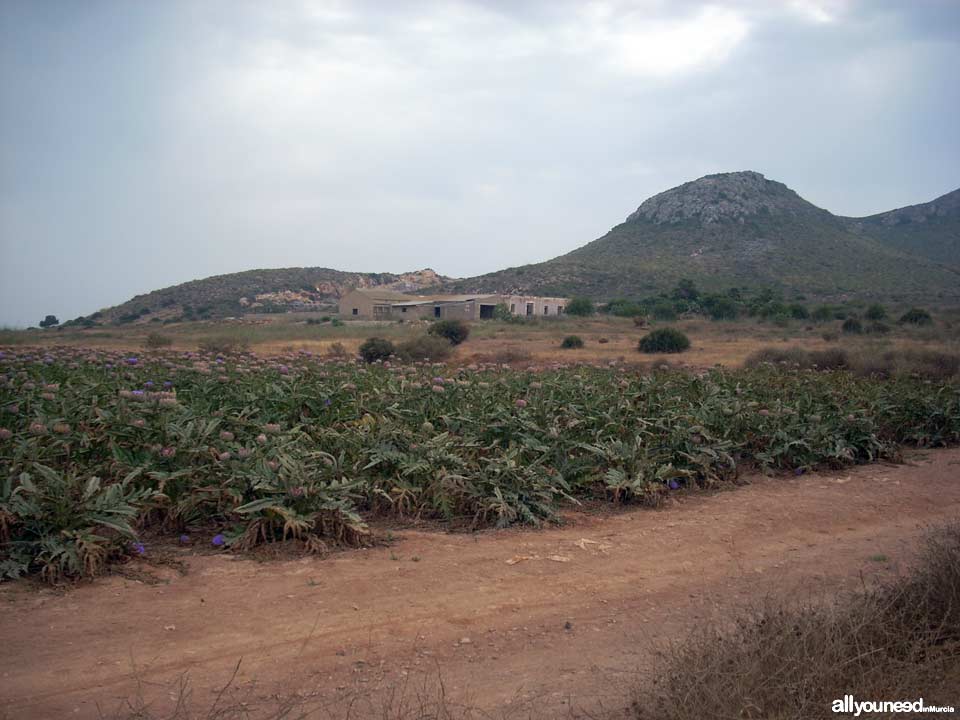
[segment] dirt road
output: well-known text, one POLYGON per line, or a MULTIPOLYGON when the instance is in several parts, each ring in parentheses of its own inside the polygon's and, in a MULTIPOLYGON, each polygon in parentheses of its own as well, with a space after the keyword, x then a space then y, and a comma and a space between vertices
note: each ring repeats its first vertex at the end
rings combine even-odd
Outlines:
POLYGON ((243 658, 229 697, 258 702, 275 693, 309 689, 327 698, 375 693, 441 669, 447 694, 489 709, 531 699, 549 718, 571 705, 622 707, 637 671, 653 672, 648 643, 676 636, 692 623, 725 614, 767 594, 830 593, 905 567, 924 527, 960 517, 960 448, 914 454, 905 466, 871 465, 838 472, 777 479, 751 478, 751 485, 726 492, 684 496, 661 511, 639 509, 612 516, 575 516, 566 526, 539 531, 518 530, 462 535, 405 531, 393 547, 348 552, 329 558, 260 563, 224 555, 185 555, 187 574, 167 571, 163 583, 153 585, 114 576, 61 593, 10 583, 0 587, 0 706, 12 718, 93 718, 136 692, 136 675, 148 682, 141 691, 161 706, 171 702, 167 684, 188 671, 197 702, 209 702, 243 658))

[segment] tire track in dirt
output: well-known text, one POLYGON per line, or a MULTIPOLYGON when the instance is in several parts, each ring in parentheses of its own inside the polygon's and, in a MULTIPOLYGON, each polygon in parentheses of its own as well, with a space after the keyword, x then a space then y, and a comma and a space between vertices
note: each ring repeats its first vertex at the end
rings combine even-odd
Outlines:
POLYGON ((640 509, 610 516, 574 515, 566 526, 539 531, 514 530, 465 535, 405 531, 396 546, 344 553, 330 558, 258 563, 223 555, 187 555, 188 575, 170 575, 168 584, 148 585, 116 576, 60 593, 10 584, 1 587, 0 704, 12 718, 98 717, 97 703, 110 705, 136 691, 133 665, 150 683, 146 690, 168 703, 165 685, 187 670, 201 701, 220 688, 242 656, 235 692, 253 697, 307 687, 333 699, 358 689, 371 695, 439 666, 449 693, 472 696, 484 708, 533 697, 546 713, 567 708, 571 697, 584 705, 622 704, 636 670, 650 670, 649 642, 677 636, 694 622, 727 617, 730 611, 768 594, 832 593, 898 570, 909 560, 916 539, 926 525, 957 518, 960 510, 960 449, 919 453, 909 465, 880 464, 796 478, 754 478, 750 485, 726 492, 685 496, 659 512, 640 509))

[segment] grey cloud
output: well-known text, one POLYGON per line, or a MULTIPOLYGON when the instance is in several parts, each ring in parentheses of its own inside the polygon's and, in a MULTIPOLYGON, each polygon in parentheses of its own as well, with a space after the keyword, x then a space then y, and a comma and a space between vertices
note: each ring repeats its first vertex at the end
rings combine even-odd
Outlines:
POLYGON ((0 323, 32 324, 49 311, 70 318, 151 289, 207 275, 264 266, 317 265, 359 270, 399 271, 427 265, 450 275, 467 275, 551 257, 600 236, 650 195, 708 172, 756 168, 836 213, 856 215, 925 200, 956 187, 960 142, 953 127, 960 94, 952 73, 960 58, 960 6, 954 3, 580 2, 241 2, 5 3, 0 10, 0 252, 0 323))

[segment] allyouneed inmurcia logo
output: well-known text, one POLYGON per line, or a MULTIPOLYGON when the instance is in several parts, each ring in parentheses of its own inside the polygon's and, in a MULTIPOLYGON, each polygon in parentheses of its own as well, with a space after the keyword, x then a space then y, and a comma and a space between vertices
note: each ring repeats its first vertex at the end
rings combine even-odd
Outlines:
POLYGON ((851 714, 855 717, 859 717, 864 713, 894 712, 899 713, 955 713, 954 706, 927 706, 922 698, 915 700, 883 701, 856 701, 853 695, 846 695, 841 699, 834 700, 832 704, 832 712, 837 713, 851 714))

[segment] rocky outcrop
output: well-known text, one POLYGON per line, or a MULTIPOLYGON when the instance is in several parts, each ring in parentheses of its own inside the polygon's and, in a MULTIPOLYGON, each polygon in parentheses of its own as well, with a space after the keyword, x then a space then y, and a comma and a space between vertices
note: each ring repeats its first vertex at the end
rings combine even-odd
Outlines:
POLYGON ((742 221, 747 217, 769 214, 829 214, 804 200, 784 184, 766 179, 761 173, 749 171, 709 175, 655 195, 640 205, 638 209, 627 218, 627 222, 645 220, 658 225, 680 223, 695 220, 705 224, 723 221, 742 221))

